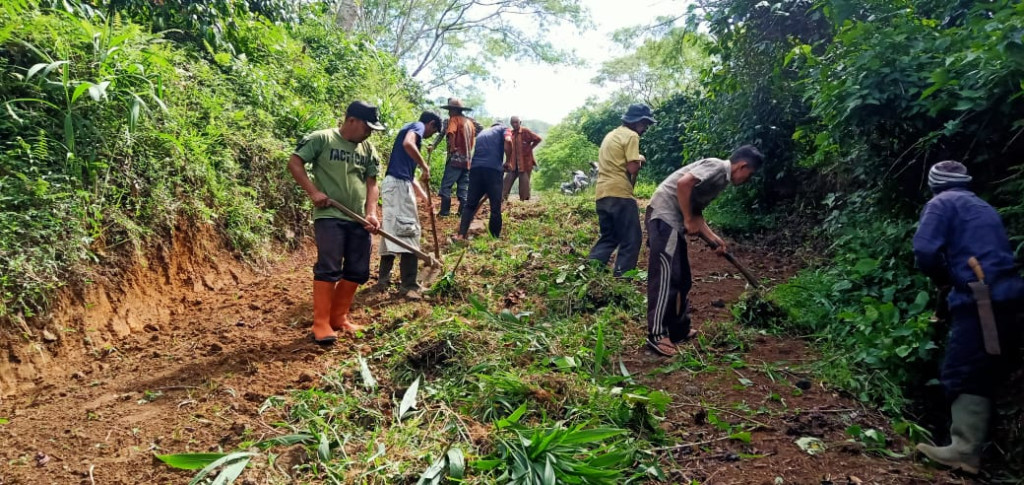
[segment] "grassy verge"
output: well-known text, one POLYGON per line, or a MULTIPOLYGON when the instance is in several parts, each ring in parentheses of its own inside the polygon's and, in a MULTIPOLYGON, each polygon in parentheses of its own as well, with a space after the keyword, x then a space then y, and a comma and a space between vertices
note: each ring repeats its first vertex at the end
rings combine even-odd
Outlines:
MULTIPOLYGON (((196 32, 156 26, 151 19, 114 11, 104 13, 73 2, 65 2, 66 12, 29 1, 12 3, 0 8, 0 131, 0 323, 41 315, 57 289, 85 276, 90 265, 115 266, 176 231, 196 225, 212 226, 243 258, 258 261, 267 256, 270 242, 290 240, 287 235, 307 229, 307 202, 284 168, 297 138, 310 131, 334 126, 346 101, 361 98, 380 103, 389 126, 411 118, 413 91, 395 62, 334 28, 332 14, 305 6, 299 22, 274 24, 257 15, 239 12, 231 18, 232 45, 192 37, 196 32)), ((391 149, 387 135, 375 138, 385 154, 391 149)))
MULTIPOLYGON (((643 451, 664 438, 657 421, 669 402, 668 395, 637 385, 614 358, 626 344, 622 331, 643 315, 642 298, 630 280, 618 280, 587 264, 584 258, 595 232, 592 200, 544 194, 545 202, 518 209, 532 212, 512 223, 502 241, 480 236, 469 245, 454 284, 431 306, 397 303, 386 308, 379 321, 372 350, 339 363, 317 387, 267 399, 264 412, 276 417, 282 433, 306 436, 304 474, 331 482, 440 483, 444 477, 465 478, 471 482, 568 483, 623 483, 661 474, 655 458, 643 451)), ((457 251, 446 255, 450 265, 459 255, 457 251)))

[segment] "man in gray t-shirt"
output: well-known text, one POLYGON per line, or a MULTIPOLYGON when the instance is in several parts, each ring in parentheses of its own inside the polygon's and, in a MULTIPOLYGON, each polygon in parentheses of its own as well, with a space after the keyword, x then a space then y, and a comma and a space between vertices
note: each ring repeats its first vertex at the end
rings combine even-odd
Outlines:
POLYGON ((703 209, 730 184, 737 185, 744 184, 763 163, 763 155, 754 146, 746 145, 734 150, 728 161, 715 158, 706 158, 683 167, 672 174, 661 183, 652 196, 647 211, 648 242, 650 249, 648 273, 648 346, 655 352, 664 356, 676 355, 678 343, 694 336, 697 332, 691 329, 687 296, 692 283, 684 234, 694 235, 701 234, 718 244, 718 254, 725 254, 726 243, 709 228, 702 214, 703 209))

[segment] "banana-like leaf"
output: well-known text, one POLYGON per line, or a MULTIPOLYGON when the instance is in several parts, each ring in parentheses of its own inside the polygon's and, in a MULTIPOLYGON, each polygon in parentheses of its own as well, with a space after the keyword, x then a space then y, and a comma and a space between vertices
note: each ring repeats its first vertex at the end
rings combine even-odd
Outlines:
POLYGON ((256 443, 255 446, 263 448, 271 446, 289 446, 302 443, 310 443, 316 440, 313 434, 299 433, 295 434, 284 435, 267 439, 256 443))
POLYGON ((87 81, 85 82, 81 82, 75 89, 72 95, 71 102, 73 105, 77 100, 86 90, 90 89, 93 84, 87 81))
POLYGON ((417 378, 408 389, 403 397, 399 410, 399 420, 401 420, 410 409, 415 408, 420 379, 421 378, 417 378))
POLYGON ((180 454, 176 454, 156 455, 156 458, 173 468, 188 470, 197 470, 205 467, 228 455, 224 453, 184 453, 180 454))
POLYGON ((331 453, 330 452, 330 444, 328 438, 326 434, 321 434, 320 438, 320 442, 318 447, 317 452, 319 459, 323 462, 329 461, 331 453))
POLYGON ((251 459, 251 456, 231 463, 225 466, 217 476, 211 485, 228 485, 234 482, 242 473, 251 459))
MULTIPOLYGON (((196 485, 200 483, 210 474, 221 466, 225 466, 234 470, 241 461, 241 469, 237 470, 236 478, 245 467, 254 455, 254 453, 244 452, 237 452, 228 454, 204 467, 196 476, 192 478, 188 485, 196 485)), ((220 482, 223 483, 231 483, 229 482, 220 482)))
POLYGON ((448 450, 447 454, 449 473, 449 477, 456 479, 463 479, 465 472, 465 459, 463 451, 459 447, 454 447, 448 450))
POLYGON ((565 445, 570 444, 579 444, 599 442, 611 437, 623 434, 626 430, 615 428, 595 428, 585 430, 575 431, 571 433, 562 440, 561 444, 565 445))

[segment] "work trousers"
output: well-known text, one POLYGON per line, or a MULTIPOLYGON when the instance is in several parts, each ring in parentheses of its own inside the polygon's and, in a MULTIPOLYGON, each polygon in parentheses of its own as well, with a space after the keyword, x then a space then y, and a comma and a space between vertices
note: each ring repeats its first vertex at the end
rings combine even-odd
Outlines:
POLYGON ((313 269, 315 281, 337 282, 341 279, 360 284, 367 282, 370 275, 370 267, 371 235, 360 223, 336 218, 322 218, 314 220, 314 234, 318 252, 318 258, 313 269))
POLYGON ((503 182, 502 195, 503 200, 507 200, 515 181, 518 179, 519 183, 518 194, 519 192, 519 199, 525 201, 530 199, 530 184, 531 172, 521 172, 511 171, 505 173, 503 182))
POLYGON ((1022 325, 1020 313, 1024 308, 1024 302, 1017 300, 1002 302, 993 302, 993 309, 1000 341, 1001 353, 998 357, 986 353, 977 307, 974 303, 959 306, 951 309, 951 325, 940 378, 947 396, 951 401, 961 394, 967 394, 991 397, 1004 382, 1017 363, 1020 350, 1022 325))
POLYGON ((457 185, 457 189, 456 193, 459 200, 464 201, 466 200, 470 183, 470 170, 466 169, 456 168, 446 164, 438 194, 442 198, 450 199, 453 185, 457 185))
POLYGON ((638 205, 634 198, 604 197, 596 200, 600 236, 590 252, 588 258, 600 261, 606 265, 614 251, 618 250, 613 274, 619 276, 628 271, 635 269, 640 251, 643 237, 640 223, 638 205))
POLYGON ((484 196, 490 200, 490 215, 488 227, 490 234, 496 238, 500 237, 502 226, 501 204, 502 178, 502 171, 480 167, 470 170, 469 192, 466 207, 461 215, 459 234, 466 237, 470 225, 484 196))
POLYGON ((667 335, 673 342, 682 341, 689 335, 691 325, 688 296, 692 283, 691 271, 688 260, 687 244, 684 236, 667 223, 659 219, 647 220, 648 241, 650 252, 648 267, 648 287, 647 322, 650 341, 656 342, 667 335))

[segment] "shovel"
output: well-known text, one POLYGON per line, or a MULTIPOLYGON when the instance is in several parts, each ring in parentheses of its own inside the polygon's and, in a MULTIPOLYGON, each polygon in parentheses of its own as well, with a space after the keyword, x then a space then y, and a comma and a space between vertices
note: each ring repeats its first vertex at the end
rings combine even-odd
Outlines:
MULTIPOLYGON (((760 287, 760 286, 756 278, 734 257, 732 253, 727 251, 723 254, 727 261, 737 268, 752 287, 756 289, 760 287)), ((710 239, 702 233, 697 236, 710 246, 709 247, 714 250, 718 248, 718 244, 710 239)))
MULTIPOLYGON (((425 253, 402 240, 382 230, 376 231, 386 239, 407 250, 414 254, 420 259, 424 261, 429 267, 436 269, 441 269, 441 261, 436 257, 425 253)), ((368 221, 353 211, 343 205, 332 199, 328 199, 329 203, 332 207, 336 208, 357 222, 366 225, 368 221)))

